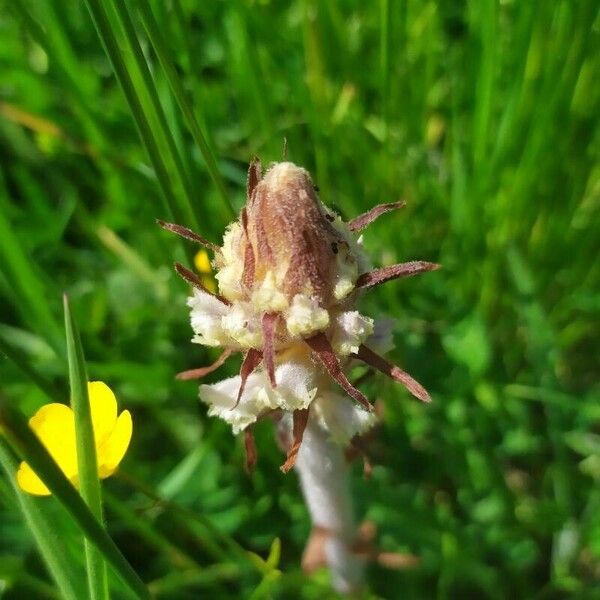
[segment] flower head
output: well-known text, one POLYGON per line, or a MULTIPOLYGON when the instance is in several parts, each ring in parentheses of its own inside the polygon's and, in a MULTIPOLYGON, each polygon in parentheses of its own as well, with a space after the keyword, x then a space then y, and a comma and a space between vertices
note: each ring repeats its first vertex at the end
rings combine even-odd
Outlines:
POLYGON ((402 202, 380 205, 348 223, 321 202, 308 172, 290 162, 274 163, 263 176, 260 162, 255 160, 250 163, 247 188, 247 201, 238 221, 230 224, 219 247, 184 227, 159 221, 161 226, 214 251, 218 292, 209 291, 200 278, 180 264, 176 264, 176 271, 194 287, 192 297, 188 300, 195 343, 223 348, 224 352, 214 364, 179 374, 182 379, 202 377, 219 367, 232 352, 241 352, 243 356, 240 374, 213 385, 200 385, 200 398, 209 405, 209 414, 218 416, 231 424, 235 433, 246 430, 262 416, 280 412, 293 414, 294 441, 283 469, 287 471, 293 465, 308 418, 316 420, 337 443, 346 444, 372 426, 375 420, 370 402, 348 379, 346 374, 353 361, 361 361, 404 384, 413 395, 429 402, 428 392, 405 372, 385 360, 377 351, 390 349, 374 320, 355 310, 356 301, 364 290, 393 279, 435 269, 438 265, 419 260, 373 270, 357 233, 382 214, 403 206, 402 202))
MULTIPOLYGON (((99 478, 106 478, 113 474, 126 453, 132 434, 132 421, 130 413, 126 410, 117 416, 117 402, 113 393, 107 385, 102 382, 88 382, 88 390, 95 441, 99 478)), ((77 487, 79 482, 76 444, 74 415, 71 407, 58 403, 51 403, 40 408, 29 421, 29 425, 68 479, 77 487)), ((44 496, 50 494, 49 490, 27 463, 22 462, 17 472, 17 481, 22 490, 34 495, 44 496)))

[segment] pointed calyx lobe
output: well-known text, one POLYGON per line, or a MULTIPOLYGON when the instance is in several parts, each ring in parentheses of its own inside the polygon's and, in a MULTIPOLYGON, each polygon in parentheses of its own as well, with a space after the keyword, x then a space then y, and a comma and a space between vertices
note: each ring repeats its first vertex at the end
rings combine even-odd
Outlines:
POLYGON ((229 305, 231 304, 229 300, 218 294, 216 294, 207 289, 201 280, 196 274, 176 261, 175 266, 176 273, 194 287, 214 297, 224 304, 229 305))
POLYGON ((364 395, 350 383, 343 371, 339 361, 330 343, 325 334, 321 332, 305 340, 306 343, 311 349, 318 360, 325 368, 329 374, 349 395, 363 406, 367 411, 372 411, 373 407, 364 395))
POLYGON ((380 216, 388 212, 406 207, 405 201, 399 201, 397 202, 378 205, 348 222, 348 228, 354 232, 362 230, 374 221, 380 216))
POLYGON ((287 454, 286 460, 280 468, 282 472, 286 473, 294 466, 302 443, 304 432, 308 423, 309 413, 309 409, 300 409, 293 412, 292 442, 287 454))
POLYGON ((262 178, 262 171, 261 164, 260 160, 255 156, 250 162, 247 177, 247 205, 250 205, 252 200, 252 195, 256 187, 262 178))
POLYGON ((248 377, 251 375, 261 362, 263 357, 262 352, 254 348, 250 348, 244 357, 240 370, 240 379, 241 381, 236 402, 232 409, 237 407, 242 397, 248 377))
POLYGON ((171 223, 166 222, 161 220, 157 220, 157 223, 164 229, 180 236, 184 238, 202 245, 213 251, 219 250, 219 246, 207 240, 186 227, 171 223))
POLYGON ((425 402, 431 402, 431 398, 425 388, 407 373, 399 367, 392 364, 369 348, 363 344, 359 348, 357 353, 352 355, 370 366, 403 384, 410 393, 417 398, 425 402))
POLYGON ((275 331, 279 317, 279 313, 265 313, 262 318, 263 342, 263 355, 265 364, 271 385, 274 389, 276 387, 275 374, 275 331))
POLYGON ((208 366, 189 370, 177 374, 176 379, 183 380, 198 379, 206 376, 222 366, 227 359, 233 352, 231 349, 226 349, 217 359, 215 362, 208 366))
POLYGON ((244 250, 243 267, 241 281, 242 285, 247 292, 251 291, 254 285, 254 278, 256 266, 256 261, 253 248, 248 235, 248 220, 246 207, 243 207, 241 214, 241 218, 243 233, 243 240, 242 242, 244 250))
POLYGON ((253 434, 253 429, 251 425, 244 430, 244 438, 245 460, 245 469, 247 473, 251 473, 254 469, 257 461, 257 454, 255 442, 253 434))
POLYGON ((402 263, 380 268, 360 275, 356 282, 356 287, 366 289, 394 279, 410 276, 440 268, 439 264, 422 261, 410 261, 412 262, 402 263))

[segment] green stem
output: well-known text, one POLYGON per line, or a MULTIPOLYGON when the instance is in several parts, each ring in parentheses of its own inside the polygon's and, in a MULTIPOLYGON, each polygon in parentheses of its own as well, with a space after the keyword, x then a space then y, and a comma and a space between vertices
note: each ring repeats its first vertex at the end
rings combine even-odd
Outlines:
MULTIPOLYGON (((71 312, 67 296, 65 294, 64 303, 65 325, 71 396, 71 404, 74 414, 79 485, 82 497, 99 523, 103 523, 101 490, 98 472, 95 437, 88 394, 86 368, 79 333, 71 312)), ((85 546, 89 592, 92 600, 107 600, 109 596, 106 567, 102 556, 92 543, 86 539, 85 546)))

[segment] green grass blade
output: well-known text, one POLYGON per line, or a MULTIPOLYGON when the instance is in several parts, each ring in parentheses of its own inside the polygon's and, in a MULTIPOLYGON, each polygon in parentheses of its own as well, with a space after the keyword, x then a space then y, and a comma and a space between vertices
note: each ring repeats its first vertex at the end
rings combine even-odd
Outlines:
POLYGON ((201 512, 193 511, 156 493, 152 488, 130 475, 120 471, 119 476, 138 491, 155 502, 157 506, 166 509, 179 523, 186 524, 190 530, 194 530, 192 523, 198 524, 202 530, 206 531, 209 535, 202 537, 201 542, 204 550, 209 553, 217 560, 225 562, 231 557, 213 541, 218 539, 234 557, 248 563, 248 553, 234 538, 219 529, 201 512))
POLYGON ((137 5, 144 25, 156 54, 163 68, 172 91, 186 120, 191 133, 203 156, 212 180, 217 187, 220 195, 231 216, 235 216, 235 210, 231 204, 222 178, 218 168, 214 153, 200 127, 172 60, 168 48, 147 0, 138 0, 137 5))
POLYGON ((381 104, 381 112, 385 127, 386 138, 388 133, 390 100, 389 95, 390 71, 391 37, 391 0, 380 0, 380 82, 381 104))
POLYGON ((99 0, 86 0, 86 4, 91 15, 98 34, 128 103, 133 117, 155 172, 161 190, 165 210, 172 219, 184 221, 184 217, 179 209, 179 203, 173 191, 167 168, 159 147, 158 141, 151 126, 134 83, 125 63, 122 53, 104 7, 99 0))
POLYGON ((220 592, 215 592, 215 588, 218 590, 219 582, 226 581, 233 585, 240 576, 239 570, 236 564, 218 564, 216 565, 211 565, 200 571, 171 572, 164 576, 151 582, 149 587, 154 597, 161 598, 192 597, 191 594, 195 594, 195 597, 199 597, 198 587, 202 586, 207 588, 205 597, 218 597, 220 592), (193 591, 188 591, 184 589, 188 587, 193 587, 193 591))
POLYGON ((144 284, 153 288, 158 297, 162 298, 166 296, 168 292, 164 282, 157 278, 156 273, 141 254, 129 245, 111 229, 104 225, 90 219, 86 219, 86 228, 97 237, 104 247, 114 254, 116 258, 141 280, 144 284))
MULTIPOLYGON (((98 476, 96 449, 87 385, 87 375, 83 352, 79 334, 71 312, 67 296, 65 294, 64 301, 65 325, 71 404, 74 414, 79 482, 81 494, 97 521, 102 523, 102 503, 100 482, 98 476)), ((85 545, 89 591, 92 600, 106 600, 109 596, 106 566, 101 554, 90 541, 86 539, 85 545)))
POLYGON ((82 81, 75 75, 81 71, 71 59, 64 62, 65 56, 72 57, 73 53, 69 48, 65 51, 68 41, 56 25, 50 22, 47 15, 42 20, 45 27, 41 26, 39 20, 34 18, 30 12, 31 7, 21 0, 10 4, 10 8, 18 15, 29 35, 43 48, 46 53, 66 91, 74 100, 75 111, 80 118, 87 135, 94 145, 101 147, 106 152, 108 148, 104 135, 93 118, 93 112, 82 87, 82 81))
POLYGON ((304 3, 303 33, 304 55, 306 74, 306 84, 308 91, 307 120, 310 126, 313 139, 316 168, 315 175, 323 191, 331 188, 331 155, 326 149, 326 143, 327 134, 322 125, 326 120, 330 111, 327 84, 327 74, 325 68, 319 25, 319 9, 317 3, 308 1, 304 3))
MULTIPOLYGON (((4 212, 0 209, 0 269, 13 289, 14 294, 19 302, 17 308, 22 314, 24 322, 31 324, 35 330, 45 331, 47 340, 58 354, 62 357, 63 349, 62 337, 58 323, 47 301, 47 291, 44 286, 34 267, 33 261, 28 257, 15 231, 4 212)), ((2 179, 0 174, 0 195, 5 191, 2 179)))
POLYGON ((125 503, 113 495, 105 490, 104 499, 108 511, 113 512, 128 529, 135 532, 138 536, 144 540, 149 547, 154 548, 165 556, 175 569, 195 570, 199 571, 203 569, 198 562, 188 554, 175 545, 163 534, 159 530, 153 523, 139 514, 125 503))
POLYGON ((26 523, 36 543, 42 557, 63 598, 67 600, 78 600, 84 582, 76 566, 71 562, 64 542, 61 537, 56 535, 51 519, 51 515, 44 504, 44 500, 37 499, 30 495, 23 492, 18 488, 15 475, 18 467, 18 463, 5 440, 0 435, 0 465, 4 471, 16 497, 19 508, 26 523))
POLYGON ((103 527, 91 512, 77 491, 65 476, 34 433, 30 429, 23 415, 3 398, 0 398, 0 429, 7 439, 23 460, 27 462, 58 500, 66 509, 86 536, 103 554, 107 562, 111 564, 122 581, 137 598, 144 599, 150 598, 147 588, 137 575, 103 527))
POLYGON ((473 157, 475 169, 485 166, 488 147, 489 132, 494 95, 497 43, 496 24, 497 18, 497 0, 485 0, 479 7, 481 11, 480 36, 482 47, 482 53, 477 80, 476 105, 474 120, 474 130, 473 157))
POLYGON ((61 600, 61 597, 58 590, 37 577, 29 574, 30 573, 21 573, 18 580, 20 584, 26 587, 26 588, 31 595, 27 597, 33 597, 40 600, 44 599, 61 600))
MULTIPOLYGON (((110 5, 113 9, 106 12, 110 21, 113 11, 124 33, 122 40, 126 65, 131 76, 144 110, 150 122, 164 160, 169 172, 172 184, 176 191, 175 197, 177 202, 177 215, 181 222, 187 223, 192 227, 197 227, 197 222, 193 208, 194 198, 188 175, 185 170, 162 106, 160 102, 156 85, 145 58, 128 9, 125 3, 112 0, 105 0, 105 6, 110 5)), ((112 28, 116 31, 116 23, 111 21, 112 28)))
POLYGON ((265 78, 261 71, 257 54, 256 44, 248 30, 252 22, 252 18, 242 2, 230 2, 228 6, 228 11, 225 18, 224 25, 230 48, 233 73, 232 80, 236 81, 240 99, 246 106, 243 111, 246 115, 245 120, 250 131, 258 131, 261 145, 266 149, 280 146, 281 141, 275 138, 275 134, 272 108, 270 104, 270 97, 265 85, 265 78))
POLYGON ((15 364, 15 366, 51 400, 57 402, 64 402, 64 397, 52 382, 39 373, 31 365, 25 353, 10 343, 9 339, 0 327, 0 355, 4 355, 15 364))

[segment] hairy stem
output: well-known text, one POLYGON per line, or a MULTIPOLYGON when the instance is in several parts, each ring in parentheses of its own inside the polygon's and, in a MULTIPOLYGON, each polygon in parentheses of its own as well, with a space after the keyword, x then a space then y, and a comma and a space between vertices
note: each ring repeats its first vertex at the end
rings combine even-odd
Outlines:
POLYGON ((333 586, 339 593, 350 593, 357 591, 362 586, 364 566, 362 562, 352 551, 357 535, 349 484, 348 470, 342 447, 330 441, 328 434, 311 418, 305 431, 303 441, 295 467, 300 479, 302 491, 310 514, 314 529, 326 532, 324 539, 324 560, 330 570, 333 586))

